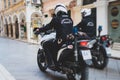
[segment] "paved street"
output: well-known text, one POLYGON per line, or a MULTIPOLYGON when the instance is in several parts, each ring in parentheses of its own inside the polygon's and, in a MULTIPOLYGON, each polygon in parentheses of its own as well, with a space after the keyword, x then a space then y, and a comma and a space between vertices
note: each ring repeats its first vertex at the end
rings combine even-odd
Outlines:
MULTIPOLYGON (((0 65, 2 65, 11 75, 12 76, 16 79, 14 80, 66 80, 65 76, 60 74, 61 73, 53 72, 49 70, 47 71, 49 72, 45 73, 40 72, 38 67, 37 64, 36 60, 37 54, 36 55, 39 46, 37 45, 32 44, 28 43, 21 42, 16 40, 13 40, 5 38, 0 38, 0 65)), ((112 59, 110 59, 108 66, 103 70, 99 70, 92 68, 90 68, 89 75, 89 80, 120 80, 120 60, 112 59)), ((1 74, 6 73, 2 70, 4 69, 0 67, 0 69, 3 69, 1 70, 0 71, 0 80, 2 80, 1 78, 1 74)))

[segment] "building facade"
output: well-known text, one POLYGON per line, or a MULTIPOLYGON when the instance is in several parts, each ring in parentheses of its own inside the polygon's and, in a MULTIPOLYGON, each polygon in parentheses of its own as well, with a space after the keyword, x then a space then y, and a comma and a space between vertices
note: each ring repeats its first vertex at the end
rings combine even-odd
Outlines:
POLYGON ((54 14, 54 8, 57 3, 61 3, 65 4, 68 9, 68 12, 74 22, 74 25, 78 24, 81 20, 81 16, 80 11, 82 8, 91 8, 92 10, 92 16, 96 22, 96 35, 98 34, 97 29, 100 26, 102 26, 103 30, 101 34, 102 35, 109 34, 116 42, 120 42, 120 35, 119 37, 120 29, 120 8, 120 0, 3 0, 0 2, 2 5, 2 7, 0 7, 0 35, 3 36, 11 37, 17 39, 17 38, 22 40, 23 39, 25 38, 28 42, 32 42, 35 38, 35 40, 38 39, 33 33, 33 31, 32 31, 34 27, 42 27, 40 26, 45 25, 50 21, 54 14))
POLYGON ((9 37, 14 39, 27 40, 28 42, 32 41, 30 40, 36 37, 34 36, 33 33, 32 29, 34 25, 34 27, 39 27, 37 26, 41 27, 42 20, 41 22, 42 16, 41 8, 40 3, 41 5, 40 0, 1 0, 0 5, 2 6, 0 10, 0 23, 1 21, 0 26, 1 31, 0 35, 3 36, 9 37))

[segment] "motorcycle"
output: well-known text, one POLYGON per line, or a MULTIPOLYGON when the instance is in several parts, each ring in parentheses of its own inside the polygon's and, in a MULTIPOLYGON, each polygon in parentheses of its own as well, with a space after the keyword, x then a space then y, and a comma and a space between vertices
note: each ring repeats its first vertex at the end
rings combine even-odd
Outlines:
POLYGON ((99 26, 98 31, 99 32, 97 37, 96 38, 92 40, 92 44, 90 44, 94 46, 91 48, 92 57, 93 65, 93 66, 98 69, 103 69, 107 66, 109 59, 109 58, 111 55, 111 47, 110 47, 113 43, 112 39, 107 35, 104 35, 100 36, 101 30, 102 32, 102 28, 103 27, 99 26))
MULTIPOLYGON (((63 45, 59 51, 58 50, 57 56, 58 68, 54 69, 46 65, 48 64, 45 52, 44 53, 44 48, 42 46, 45 42, 47 40, 54 39, 56 34, 56 33, 53 32, 48 34, 44 34, 42 38, 41 39, 40 43, 41 43, 40 47, 38 51, 37 58, 37 62, 39 69, 43 72, 47 71, 48 68, 53 71, 56 71, 61 72, 61 73, 66 75, 68 80, 88 80, 88 71, 89 73, 88 65, 90 65, 92 61, 91 51, 90 50, 89 45, 88 45, 90 41, 88 40, 78 40, 78 36, 77 29, 74 29, 74 39, 72 43, 70 44, 63 44, 63 45)), ((54 63, 53 59, 52 62, 54 63)))

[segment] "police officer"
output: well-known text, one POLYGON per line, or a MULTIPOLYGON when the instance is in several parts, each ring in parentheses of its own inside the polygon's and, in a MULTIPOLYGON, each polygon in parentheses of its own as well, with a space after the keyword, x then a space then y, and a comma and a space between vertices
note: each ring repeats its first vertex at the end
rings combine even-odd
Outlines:
POLYGON ((56 65, 57 61, 56 62, 57 54, 57 53, 60 48, 62 45, 63 44, 68 40, 68 37, 67 36, 72 34, 73 25, 73 21, 72 20, 69 16, 67 12, 67 9, 65 5, 60 3, 56 5, 54 9, 54 13, 55 15, 52 19, 50 23, 43 27, 38 29, 34 29, 34 31, 38 32, 35 34, 41 33, 39 32, 44 32, 48 30, 53 29, 56 31, 56 38, 53 42, 53 40, 50 40, 44 43, 43 46, 44 49, 46 54, 47 54, 47 56, 49 63, 48 61, 49 65, 47 66, 51 66, 52 63, 50 59, 53 59, 56 65))
POLYGON ((82 19, 80 23, 75 26, 80 30, 78 31, 83 31, 81 32, 80 32, 81 35, 85 35, 86 32, 86 34, 90 37, 94 37, 96 34, 96 26, 94 18, 91 16, 91 9, 87 9, 87 8, 81 10, 82 19), (85 32, 85 33, 81 33, 84 32, 85 32))

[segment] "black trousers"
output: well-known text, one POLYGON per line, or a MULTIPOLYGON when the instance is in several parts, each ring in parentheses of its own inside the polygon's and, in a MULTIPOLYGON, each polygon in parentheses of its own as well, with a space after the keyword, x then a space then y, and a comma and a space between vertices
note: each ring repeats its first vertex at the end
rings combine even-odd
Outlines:
POLYGON ((61 45, 58 44, 57 41, 56 41, 52 39, 47 41, 43 44, 44 51, 45 49, 46 56, 48 60, 48 65, 51 65, 52 64, 52 60, 53 60, 55 65, 57 64, 57 53, 61 46, 61 45))

